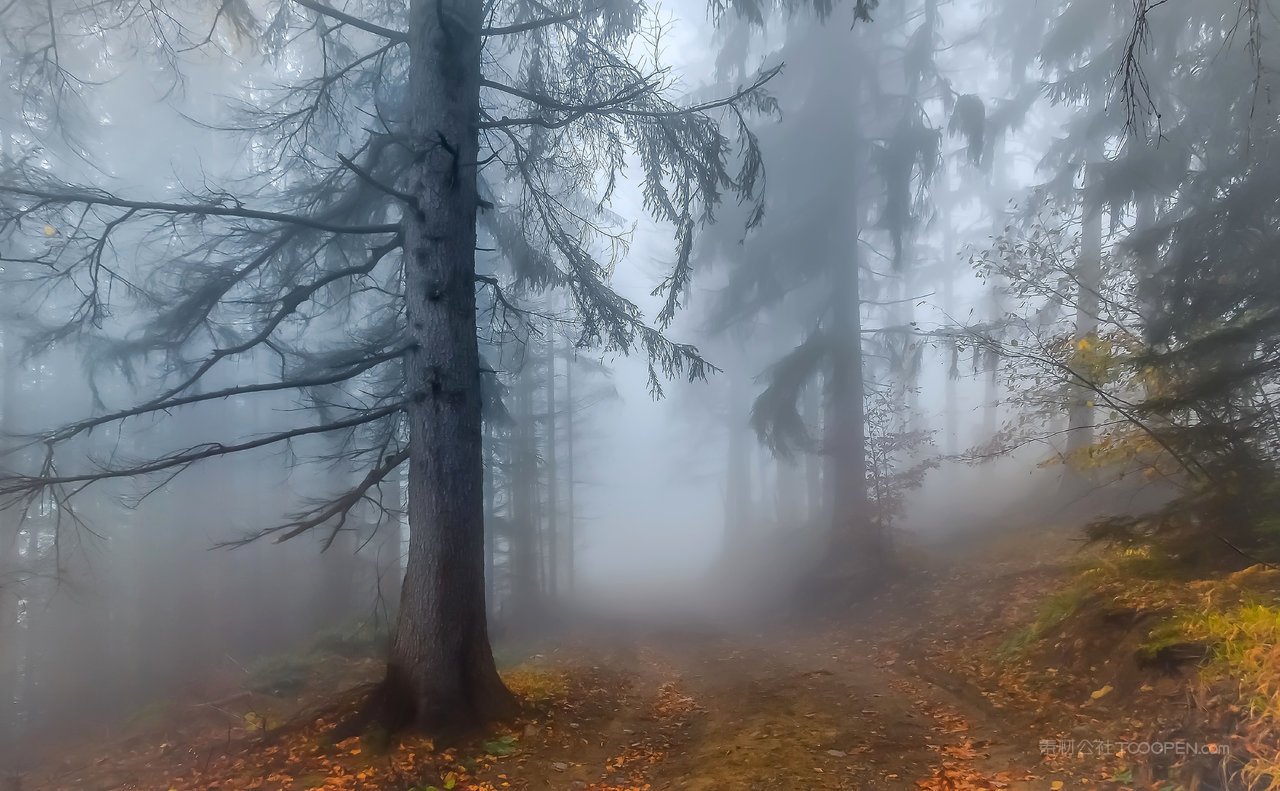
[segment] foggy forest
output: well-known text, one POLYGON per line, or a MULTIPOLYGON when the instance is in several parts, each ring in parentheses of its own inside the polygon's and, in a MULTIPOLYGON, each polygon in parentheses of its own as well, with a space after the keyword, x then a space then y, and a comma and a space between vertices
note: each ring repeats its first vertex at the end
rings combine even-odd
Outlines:
POLYGON ((26 0, 0 0, 0 791, 653 790, 1280 789, 1280 96, 1280 0, 26 0))

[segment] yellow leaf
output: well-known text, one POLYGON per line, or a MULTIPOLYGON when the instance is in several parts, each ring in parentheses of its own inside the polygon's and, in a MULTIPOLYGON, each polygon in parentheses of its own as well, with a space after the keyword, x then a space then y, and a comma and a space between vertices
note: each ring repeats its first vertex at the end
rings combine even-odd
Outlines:
POLYGON ((57 232, 56 228, 51 225, 46 224, 43 229, 44 234, 46 237, 50 237, 55 236, 57 232))
POLYGON ((453 789, 457 784, 457 775, 453 772, 448 772, 444 778, 444 789, 453 789))
POLYGON ((1091 693, 1091 699, 1096 700, 1101 698, 1110 693, 1114 688, 1110 685, 1106 685, 1101 688, 1091 693))
POLYGON ((1083 351, 1087 351, 1091 348, 1091 344, 1088 338, 1082 338, 1078 341, 1077 346, 1078 350, 1083 351))
POLYGON ((1063 781, 1053 781, 1050 786, 1051 791, 1060 791, 1063 789, 1064 785, 1063 781))

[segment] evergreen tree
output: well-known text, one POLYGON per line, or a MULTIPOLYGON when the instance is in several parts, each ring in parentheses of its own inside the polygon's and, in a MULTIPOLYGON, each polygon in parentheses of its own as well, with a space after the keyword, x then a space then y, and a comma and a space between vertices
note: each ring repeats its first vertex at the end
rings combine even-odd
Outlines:
POLYGON ((259 534, 282 540, 320 529, 333 541, 357 506, 408 463, 408 569, 379 713, 393 726, 464 727, 509 712, 512 702, 496 672, 485 632, 481 364, 477 291, 508 320, 521 314, 511 295, 523 288, 564 290, 582 330, 576 344, 648 355, 654 391, 664 375, 703 376, 707 366, 694 348, 670 342, 606 283, 608 245, 618 250, 626 237, 604 208, 634 155, 649 212, 675 229, 676 244, 661 321, 671 321, 689 281, 693 238, 726 194, 754 201, 762 166, 746 121, 751 112, 771 110, 761 75, 725 98, 690 107, 673 99, 670 75, 653 61, 628 59, 634 43, 656 43, 660 25, 643 5, 629 1, 596 5, 517 0, 488 7, 457 0, 353 3, 340 10, 316 0, 271 3, 261 8, 240 2, 110 6, 59 0, 45 7, 5 5, 6 45, 25 70, 5 86, 7 104, 28 107, 17 151, 0 170, 0 225, 45 274, 31 289, 49 300, 30 336, 33 348, 71 337, 83 344, 105 377, 158 372, 130 403, 99 403, 91 415, 39 435, 47 453, 35 468, 13 470, 0 487, 6 497, 68 497, 105 481, 176 473, 216 457, 329 436, 340 437, 356 481, 259 534), (233 69, 245 76, 245 86, 218 85, 231 105, 205 121, 205 132, 255 156, 254 168, 210 167, 196 188, 174 180, 150 197, 110 177, 114 140, 95 123, 114 98, 103 85, 129 83, 131 62, 154 56, 204 88, 211 76, 233 69), (202 442, 141 459, 103 458, 89 465, 62 451, 91 431, 208 402, 285 391, 311 410, 263 435, 202 442), (202 389, 200 382, 238 359, 274 359, 273 376, 202 389), (338 338, 313 331, 316 317, 346 299, 352 317, 338 338), (735 166, 720 120, 731 117, 746 149, 735 166), (477 266, 477 247, 494 250, 504 266, 477 266), (259 65, 246 40, 271 56, 259 65))

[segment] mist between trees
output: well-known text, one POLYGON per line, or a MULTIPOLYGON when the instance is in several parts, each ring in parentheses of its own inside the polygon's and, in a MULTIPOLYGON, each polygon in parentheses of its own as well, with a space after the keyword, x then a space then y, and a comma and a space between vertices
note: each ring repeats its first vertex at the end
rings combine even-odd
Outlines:
POLYGON ((13 0, 0 6, 0 216, 3 472, 0 482, 0 743, 18 749, 84 722, 122 718, 167 695, 201 696, 219 677, 353 623, 387 638, 387 676, 366 713, 392 727, 461 728, 508 715, 514 703, 497 674, 489 640, 539 632, 587 608, 685 606, 744 617, 799 596, 841 602, 892 577, 904 545, 985 524, 1048 480, 1063 503, 1101 486, 1144 508, 1094 523, 1094 536, 1267 558, 1276 546, 1277 197, 1274 2, 1207 0, 1185 7, 1129 0, 937 0, 677 3, 657 8, 625 0, 351 0, 176 0, 167 4, 13 0))

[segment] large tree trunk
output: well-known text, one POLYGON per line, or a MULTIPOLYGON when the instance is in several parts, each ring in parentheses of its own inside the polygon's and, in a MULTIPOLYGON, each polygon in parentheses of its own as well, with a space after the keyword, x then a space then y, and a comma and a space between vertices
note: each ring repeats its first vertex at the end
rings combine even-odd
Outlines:
POLYGON ((413 145, 420 155, 410 189, 418 203, 404 213, 404 261, 407 296, 407 333, 412 343, 405 360, 410 452, 408 511, 411 535, 399 617, 384 689, 388 725, 454 730, 473 727, 512 712, 514 700, 497 673, 487 633, 485 600, 480 371, 476 334, 475 271, 478 130, 483 12, 481 4, 464 0, 410 0, 410 64, 407 99, 413 145))

